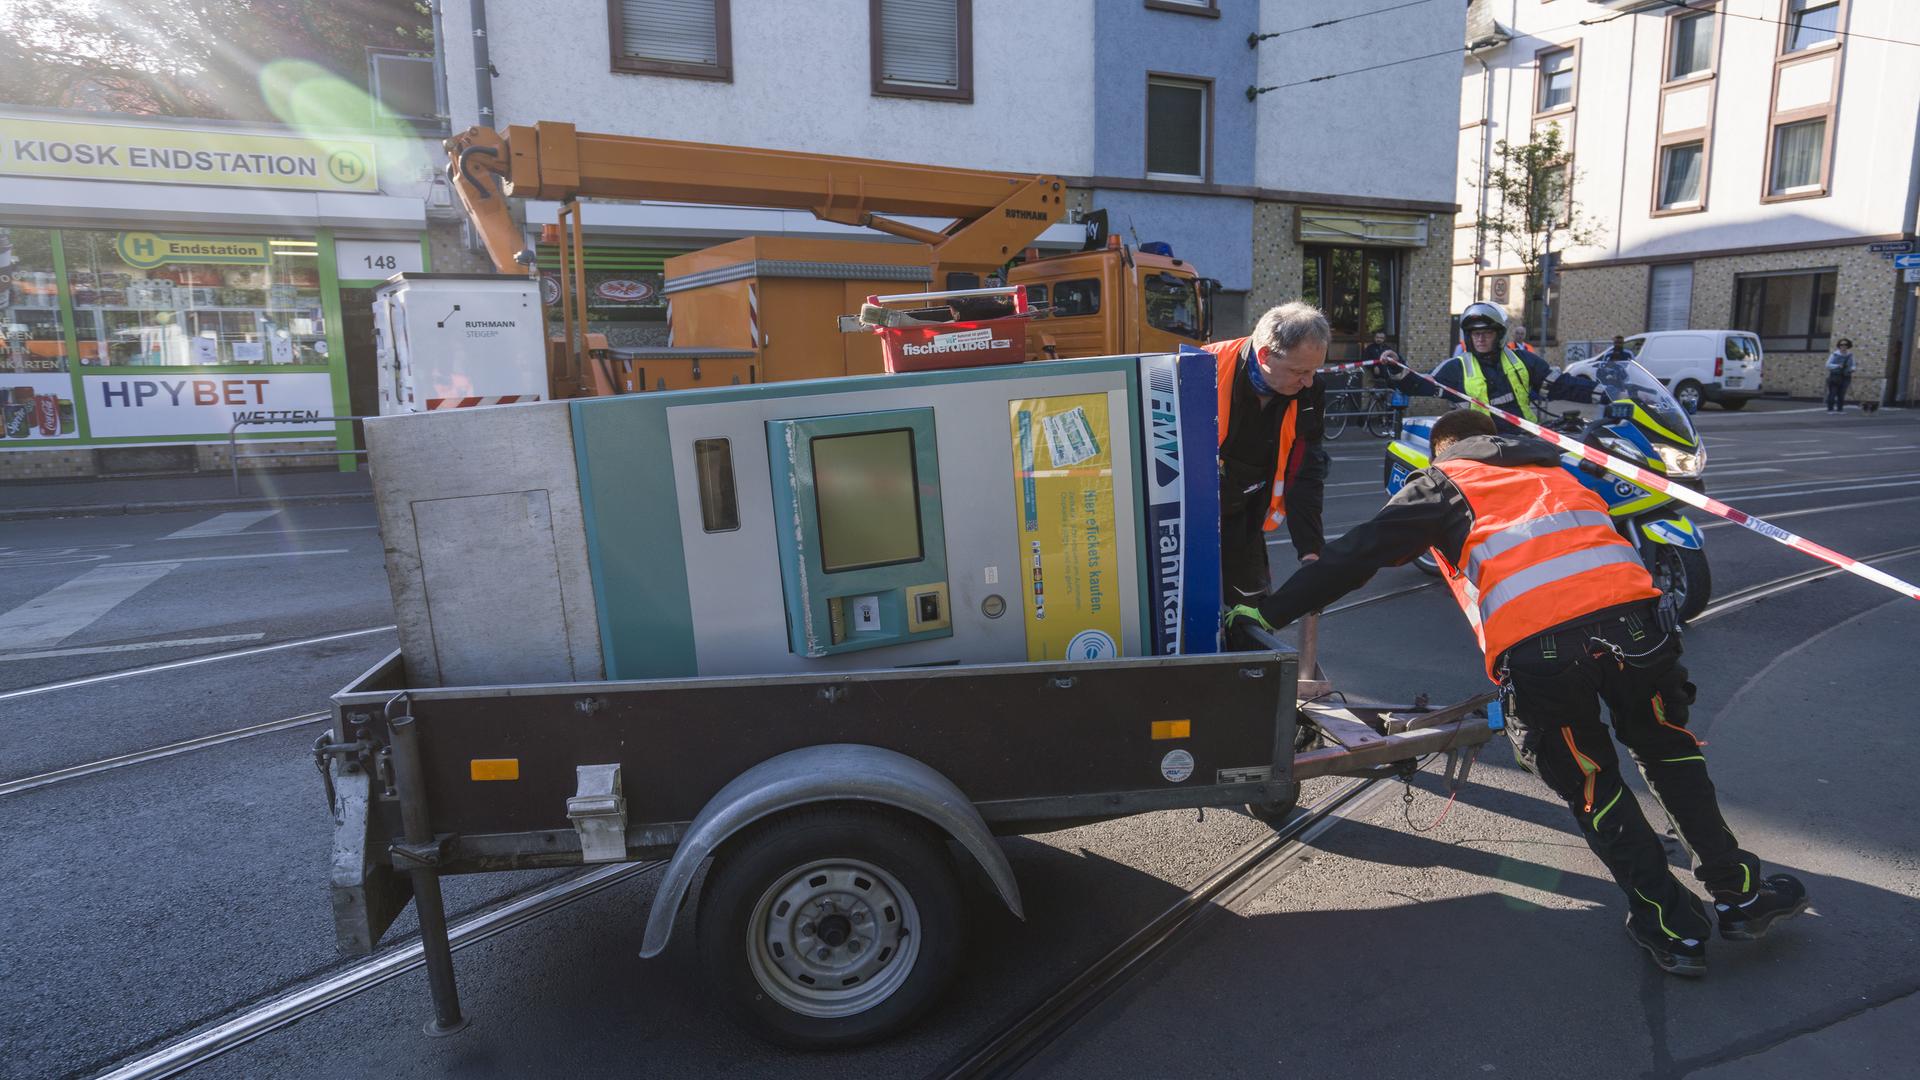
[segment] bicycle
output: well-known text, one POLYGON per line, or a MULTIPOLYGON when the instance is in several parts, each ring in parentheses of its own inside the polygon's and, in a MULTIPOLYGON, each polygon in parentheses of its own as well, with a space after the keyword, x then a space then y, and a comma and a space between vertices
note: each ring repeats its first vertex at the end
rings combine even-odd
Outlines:
POLYGON ((1367 432, 1377 438, 1390 438, 1395 434, 1404 415, 1407 403, 1407 397, 1390 388, 1360 386, 1361 375, 1357 372, 1346 372, 1330 377, 1331 383, 1327 392, 1324 437, 1328 440, 1338 439, 1345 431, 1350 421, 1358 421, 1367 432))

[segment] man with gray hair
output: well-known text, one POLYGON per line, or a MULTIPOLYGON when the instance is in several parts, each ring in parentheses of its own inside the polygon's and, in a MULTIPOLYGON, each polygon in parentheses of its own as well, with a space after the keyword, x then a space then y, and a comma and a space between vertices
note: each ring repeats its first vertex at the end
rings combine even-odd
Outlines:
POLYGON ((1227 606, 1256 602, 1268 593, 1270 581, 1266 536, 1285 522, 1297 556, 1304 562, 1317 558, 1323 545, 1322 512, 1329 461, 1323 448, 1325 384, 1316 371, 1325 361, 1331 335, 1326 316, 1313 305, 1297 301, 1271 308, 1258 321, 1250 336, 1205 345, 1217 358, 1223 592, 1227 606))

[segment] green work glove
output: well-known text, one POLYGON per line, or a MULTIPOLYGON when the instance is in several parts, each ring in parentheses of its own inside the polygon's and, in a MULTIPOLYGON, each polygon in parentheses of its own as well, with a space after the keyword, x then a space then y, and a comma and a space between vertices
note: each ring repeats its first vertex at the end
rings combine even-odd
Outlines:
POLYGON ((1276 630, 1261 613, 1257 607, 1241 604, 1230 608, 1225 616, 1225 628, 1232 629, 1235 625, 1237 620, 1249 620, 1269 632, 1276 630))

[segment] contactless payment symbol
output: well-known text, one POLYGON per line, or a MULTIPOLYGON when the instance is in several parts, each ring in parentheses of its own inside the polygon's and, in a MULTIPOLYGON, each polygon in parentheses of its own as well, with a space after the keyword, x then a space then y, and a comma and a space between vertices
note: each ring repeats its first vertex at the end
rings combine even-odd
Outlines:
POLYGON ((1113 640, 1107 633, 1099 630, 1086 630, 1077 634, 1069 641, 1067 653, 1069 658, 1087 660, 1112 658, 1117 656, 1117 649, 1113 640))

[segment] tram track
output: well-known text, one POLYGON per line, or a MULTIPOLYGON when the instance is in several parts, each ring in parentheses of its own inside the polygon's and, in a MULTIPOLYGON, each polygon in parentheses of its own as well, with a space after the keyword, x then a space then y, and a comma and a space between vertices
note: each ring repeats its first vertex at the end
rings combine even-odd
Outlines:
MULTIPOLYGON (((1356 779, 1312 806, 1300 809, 1270 837, 1253 842, 1218 865, 1204 880, 1136 932, 1048 996, 929 1075, 944 1080, 1013 1076, 1136 974, 1181 941, 1186 933, 1212 912, 1232 909, 1240 902, 1263 893, 1285 875, 1294 859, 1317 839, 1370 801, 1369 790, 1389 776, 1356 779)), ((1842 573, 1838 568, 1820 567, 1742 588, 1709 605, 1693 622, 1698 622, 1777 594, 1842 573)), ((1862 562, 1890 561, 1920 554, 1920 544, 1872 555, 1862 562)), ((1418 761, 1423 769, 1435 754, 1418 761)))
MULTIPOLYGON (((417 937, 410 943, 368 958, 266 1000, 153 1051, 116 1064, 96 1075, 95 1080, 158 1080, 178 1074, 235 1049, 252 1040, 338 1004, 425 965, 423 948, 417 937)), ((575 902, 665 865, 665 859, 596 868, 513 895, 453 922, 448 928, 452 947, 455 952, 559 910, 575 902)))
MULTIPOLYGON (((1034 1059, 1131 979, 1186 939, 1207 915, 1262 895, 1291 871, 1295 859, 1324 834, 1362 810, 1386 788, 1376 788, 1388 775, 1354 779, 1294 815, 1269 835, 1243 847, 1215 866, 1198 885, 1036 1004, 1021 1011, 931 1074, 943 1078, 1007 1076, 1034 1059)), ((153 1080, 176 1075, 273 1031, 329 1008, 425 964, 418 938, 403 945, 264 1000, 186 1037, 99 1072, 95 1080, 153 1080)), ((518 893, 454 922, 449 931, 455 951, 557 911, 579 900, 664 866, 665 859, 595 868, 518 893)), ((1745 587, 1710 605, 1696 621, 1835 575, 1838 569, 1821 567, 1745 587)), ((1325 615, 1351 610, 1432 588, 1432 581, 1329 608, 1325 615)), ((1890 560, 1920 554, 1920 544, 1874 555, 1872 560, 1890 560)), ((310 714, 274 722, 289 727, 323 718, 325 714, 310 714)))

